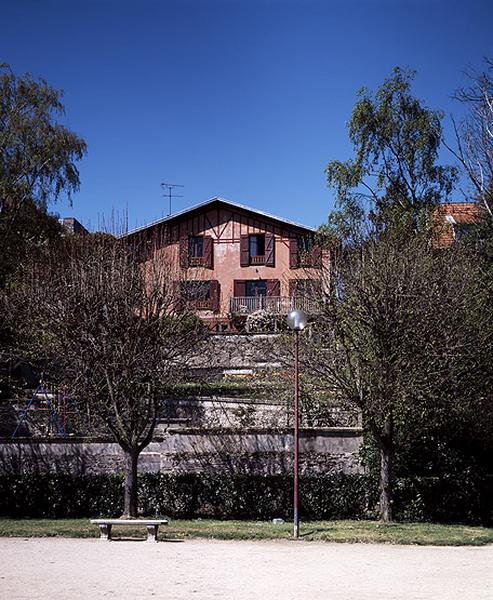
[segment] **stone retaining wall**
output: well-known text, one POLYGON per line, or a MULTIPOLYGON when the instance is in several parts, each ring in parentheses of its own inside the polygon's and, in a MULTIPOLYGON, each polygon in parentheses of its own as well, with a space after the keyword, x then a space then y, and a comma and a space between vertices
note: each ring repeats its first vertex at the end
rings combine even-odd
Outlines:
MULTIPOLYGON (((273 473, 291 472, 292 466, 293 442, 292 432, 288 430, 252 429, 189 429, 169 430, 160 438, 152 442, 141 454, 139 468, 142 472, 184 473, 188 472, 273 473)), ((0 473, 14 473, 36 471, 80 474, 87 473, 108 473, 123 470, 123 452, 117 444, 102 440, 96 441, 61 439, 44 440, 0 440, 0 473)), ((360 471, 358 453, 361 442, 361 430, 357 428, 327 428, 323 429, 303 429, 300 433, 300 470, 305 473, 326 473, 339 472, 352 473, 360 471)))
POLYGON ((208 338, 207 344, 208 350, 207 355, 201 354, 190 362, 190 366, 199 370, 243 370, 253 372, 264 369, 277 368, 282 364, 281 356, 285 355, 286 348, 282 347, 284 337, 278 334, 238 334, 227 334, 213 335, 208 338))

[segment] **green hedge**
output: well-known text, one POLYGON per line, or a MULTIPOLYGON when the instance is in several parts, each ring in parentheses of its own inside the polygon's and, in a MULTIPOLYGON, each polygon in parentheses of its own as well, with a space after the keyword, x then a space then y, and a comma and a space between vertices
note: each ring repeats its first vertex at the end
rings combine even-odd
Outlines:
POLYGON ((447 523, 457 523, 493 525, 493 477, 489 476, 472 475, 464 472, 460 478, 445 477, 419 477, 400 479, 396 481, 394 496, 395 512, 397 520, 419 522, 423 521, 447 523))
MULTIPOLYGON (((140 506, 145 514, 166 514, 172 517, 206 517, 238 519, 269 519, 275 517, 289 518, 292 510, 293 485, 291 476, 283 475, 239 475, 195 474, 176 476, 161 474, 145 474, 140 477, 140 506)), ((367 476, 337 474, 332 476, 304 477, 300 479, 300 513, 304 518, 315 519, 363 518, 372 500, 370 496, 374 487, 367 476)))
MULTIPOLYGON (((174 475, 154 473, 139 475, 139 505, 143 515, 165 515, 176 518, 212 517, 222 519, 270 519, 274 517, 292 518, 292 477, 287 475, 247 475, 203 474, 174 475)), ((66 475, 35 474, 31 475, 0 475, 0 516, 9 517, 68 518, 96 516, 120 516, 123 506, 123 475, 88 475, 73 477, 66 475)), ((476 480, 468 483, 436 478, 403 479, 396 482, 395 515, 398 520, 493 524, 493 479, 476 480)), ((335 474, 302 477, 300 481, 300 516, 307 520, 376 518, 375 508, 378 498, 378 483, 373 477, 366 475, 335 474)))
POLYGON ((123 483, 124 479, 122 475, 87 475, 79 476, 44 474, 28 474, 24 475, 0 475, 0 516, 43 518, 72 518, 96 515, 118 515, 122 513, 123 507, 123 483))
MULTIPOLYGON (((177 518, 209 517, 229 519, 269 519, 275 517, 290 518, 292 503, 292 477, 284 475, 250 475, 198 474, 176 475, 155 473, 139 475, 139 505, 143 515, 166 515, 177 518)), ((30 474, 0 476, 0 516, 23 517, 69 518, 91 516, 120 516, 123 506, 123 475, 88 475, 73 477, 66 475, 30 474)), ((350 475, 338 474, 333 476, 303 477, 300 483, 300 514, 305 518, 317 519, 362 518, 367 512, 367 507, 374 503, 375 488, 370 479, 363 475, 350 475)))

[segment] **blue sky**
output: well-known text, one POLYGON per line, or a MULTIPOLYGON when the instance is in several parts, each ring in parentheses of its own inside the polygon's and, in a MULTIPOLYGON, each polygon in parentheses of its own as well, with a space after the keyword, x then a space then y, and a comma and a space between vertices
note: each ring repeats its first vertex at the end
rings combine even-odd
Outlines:
POLYGON ((360 86, 377 87, 396 65, 418 70, 414 91, 428 106, 459 115, 460 107, 449 97, 465 80, 463 70, 469 65, 480 69, 483 55, 493 56, 493 5, 492 1, 392 0, 301 1, 291 0, 133 0, 18 0, 2 3, 2 35, 0 39, 0 61, 8 62, 17 74, 28 71, 65 91, 66 124, 86 139, 89 153, 80 164, 82 187, 69 208, 63 201, 53 208, 64 215, 72 215, 94 229, 114 211, 121 215, 128 211, 130 228, 163 216, 169 212, 160 187, 162 181, 182 184, 184 197, 174 201, 173 210, 179 210, 218 195, 313 226, 325 221, 333 200, 333 192, 326 187, 323 170, 329 159, 346 159, 352 154, 345 129, 360 86))

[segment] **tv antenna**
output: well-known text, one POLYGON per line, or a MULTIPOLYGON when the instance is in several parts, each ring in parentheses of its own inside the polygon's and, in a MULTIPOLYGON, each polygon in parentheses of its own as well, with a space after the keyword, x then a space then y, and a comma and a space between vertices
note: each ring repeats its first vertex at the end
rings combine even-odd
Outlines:
POLYGON ((171 215, 172 210, 171 206, 172 198, 182 198, 184 195, 179 195, 173 194, 174 188, 182 188, 185 186, 178 184, 164 183, 164 181, 161 185, 165 197, 169 198, 169 211, 168 216, 171 215))

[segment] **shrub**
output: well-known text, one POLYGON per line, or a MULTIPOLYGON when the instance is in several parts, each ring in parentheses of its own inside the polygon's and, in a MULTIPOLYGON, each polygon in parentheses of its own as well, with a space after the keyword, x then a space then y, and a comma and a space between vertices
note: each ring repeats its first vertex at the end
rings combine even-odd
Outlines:
MULTIPOLYGON (((148 473, 139 475, 139 504, 142 514, 180 518, 253 519, 292 518, 292 477, 288 475, 213 474, 209 473, 184 474, 148 473)), ((0 517, 66 518, 104 516, 118 517, 123 511, 123 475, 87 475, 79 476, 44 474, 0 475, 0 517)), ((396 482, 395 513, 398 520, 478 523, 493 524, 493 478, 474 479, 465 477, 461 479, 417 478, 400 479, 396 482)), ((338 473, 331 475, 304 476, 300 477, 300 515, 304 520, 374 518, 378 492, 378 480, 371 475, 338 473)))
POLYGON ((117 516, 123 512, 123 475, 84 475, 80 476, 45 474, 25 474, 21 475, 0 475, 0 516, 19 517, 70 518, 96 515, 117 516))
POLYGON ((248 315, 246 319, 246 325, 247 331, 254 333, 260 333, 271 332, 276 330, 276 316, 263 309, 260 309, 248 315))

